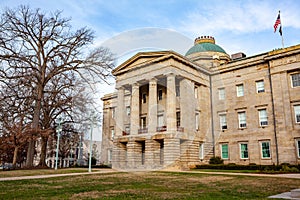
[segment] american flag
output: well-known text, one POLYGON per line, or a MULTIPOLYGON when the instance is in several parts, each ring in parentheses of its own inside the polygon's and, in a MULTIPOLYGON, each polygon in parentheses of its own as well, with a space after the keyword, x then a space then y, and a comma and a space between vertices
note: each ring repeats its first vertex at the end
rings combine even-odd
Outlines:
POLYGON ((276 32, 278 25, 281 24, 280 15, 280 13, 279 13, 274 25, 274 32, 276 32))

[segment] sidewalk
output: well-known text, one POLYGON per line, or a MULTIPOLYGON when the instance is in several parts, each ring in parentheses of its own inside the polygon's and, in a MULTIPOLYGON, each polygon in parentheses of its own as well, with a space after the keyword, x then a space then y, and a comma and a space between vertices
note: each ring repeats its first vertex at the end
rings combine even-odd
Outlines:
MULTIPOLYGON (((290 174, 265 174, 245 173, 241 173, 221 172, 207 172, 195 170, 186 171, 174 170, 163 170, 161 171, 168 172, 172 172, 193 173, 209 174, 216 175, 223 175, 240 176, 244 176, 263 177, 284 178, 300 179, 300 173, 290 174)), ((10 177, 0 178, 0 181, 18 180, 35 179, 49 178, 58 177, 71 176, 75 176, 93 174, 99 174, 112 173, 119 172, 119 171, 112 169, 97 169, 92 172, 69 173, 65 174, 56 174, 40 175, 30 176, 10 177)), ((130 173, 135 171, 128 171, 130 173)), ((148 172, 150 171, 146 171, 144 172, 148 172)))
POLYGON ((96 174, 111 173, 118 172, 112 169, 100 169, 102 170, 98 170, 91 172, 86 172, 74 173, 60 174, 56 174, 40 175, 28 176, 10 177, 0 178, 0 181, 20 180, 35 179, 51 178, 56 177, 73 176, 85 175, 92 174, 96 174))
MULTIPOLYGON (((246 176, 266 177, 285 178, 300 179, 300 173, 295 173, 287 174, 289 173, 283 174, 268 174, 250 173, 241 173, 223 172, 208 172, 200 171, 194 170, 196 171, 190 170, 192 171, 183 171, 181 172, 190 173, 196 173, 209 174, 226 175, 246 176)), ((179 170, 178 172, 180 172, 179 170)))

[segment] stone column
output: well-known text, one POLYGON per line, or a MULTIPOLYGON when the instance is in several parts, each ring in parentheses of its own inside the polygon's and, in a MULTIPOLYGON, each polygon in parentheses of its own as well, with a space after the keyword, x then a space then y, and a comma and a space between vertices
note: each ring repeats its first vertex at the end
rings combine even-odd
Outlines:
POLYGON ((125 88, 121 87, 117 89, 118 91, 117 103, 116 114, 116 118, 115 116, 116 122, 116 135, 118 136, 122 136, 122 133, 124 129, 124 89, 125 88))
POLYGON ((187 133, 193 133, 195 130, 195 106, 194 87, 194 83, 191 81, 187 79, 182 79, 180 82, 180 105, 181 111, 180 109, 181 119, 181 125, 187 133))
POLYGON ((176 90, 175 79, 175 75, 171 73, 167 75, 167 97, 166 110, 166 114, 167 120, 166 118, 167 124, 167 131, 176 131, 177 127, 176 126, 176 90))
POLYGON ((153 144, 154 142, 156 142, 151 139, 146 139, 145 142, 145 168, 152 169, 153 167, 154 149, 153 144))
POLYGON ((164 141, 164 164, 165 168, 167 166, 173 165, 174 166, 178 165, 178 163, 180 160, 180 139, 176 138, 166 138, 164 141))
POLYGON ((127 166, 129 169, 133 169, 136 168, 135 163, 136 158, 135 158, 136 156, 135 147, 136 149, 135 145, 136 147, 135 143, 137 142, 133 141, 129 141, 127 144, 127 166))
POLYGON ((140 126, 139 125, 139 100, 140 102, 139 95, 139 85, 140 84, 136 83, 132 85, 131 100, 131 105, 130 122, 130 134, 132 135, 136 135, 138 134, 138 130, 140 126))
POLYGON ((149 133, 153 133, 156 132, 157 122, 157 80, 154 78, 149 81, 149 102, 148 107, 149 105, 148 112, 148 120, 149 118, 148 125, 148 131, 149 133))

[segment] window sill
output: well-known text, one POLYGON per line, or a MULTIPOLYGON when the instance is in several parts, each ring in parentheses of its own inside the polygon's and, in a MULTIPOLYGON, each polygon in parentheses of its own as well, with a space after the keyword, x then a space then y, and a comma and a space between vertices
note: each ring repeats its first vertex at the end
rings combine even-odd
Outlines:
POLYGON ((263 128, 263 129, 268 127, 268 125, 263 125, 265 126, 259 126, 259 128, 263 128))

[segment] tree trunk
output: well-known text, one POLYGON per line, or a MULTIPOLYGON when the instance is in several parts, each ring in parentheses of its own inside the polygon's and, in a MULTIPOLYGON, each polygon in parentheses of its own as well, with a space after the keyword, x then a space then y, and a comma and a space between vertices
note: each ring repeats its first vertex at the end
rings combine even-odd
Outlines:
POLYGON ((41 141, 41 150, 40 157, 39 166, 45 167, 47 166, 46 163, 46 158, 47 148, 48 136, 42 136, 41 141))
MULTIPOLYGON (((43 95, 43 87, 42 85, 38 85, 37 88, 37 97, 34 110, 34 114, 33 118, 32 127, 34 130, 38 130, 39 126, 40 113, 41 107, 41 102, 43 95)), ((34 144, 35 142, 32 135, 37 133, 33 133, 30 138, 28 145, 27 155, 26 158, 26 167, 31 168, 29 167, 33 167, 35 144, 34 144)))
POLYGON ((17 159, 19 147, 17 146, 15 146, 13 158, 13 164, 12 162, 14 169, 16 166, 17 159))

